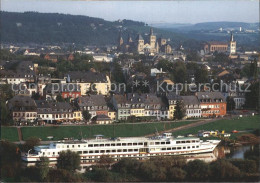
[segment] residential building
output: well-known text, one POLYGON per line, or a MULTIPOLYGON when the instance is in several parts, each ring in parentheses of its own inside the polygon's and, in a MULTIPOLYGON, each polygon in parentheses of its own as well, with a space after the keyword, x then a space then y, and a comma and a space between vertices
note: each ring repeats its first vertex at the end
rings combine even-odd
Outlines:
POLYGON ((110 90, 111 86, 110 78, 106 75, 105 74, 91 71, 84 72, 72 71, 74 72, 70 72, 64 77, 67 81, 67 83, 76 83, 80 85, 81 93, 81 95, 85 95, 88 93, 86 92, 94 93, 96 92, 97 94, 108 95, 110 90))
POLYGON ((69 121, 81 121, 82 119, 82 112, 74 109, 69 103, 65 102, 59 102, 40 100, 36 100, 37 107, 38 119, 40 121, 44 121, 48 123, 62 122, 69 121))
POLYGON ((96 116, 99 115, 103 115, 107 116, 108 114, 108 108, 107 104, 103 95, 88 95, 86 96, 82 96, 77 99, 77 104, 78 108, 82 111, 87 110, 91 115, 91 119, 96 116))
POLYGON ((181 97, 184 105, 186 116, 186 118, 200 118, 201 116, 201 109, 199 101, 197 97, 195 96, 183 96, 181 97))
POLYGON ((35 102, 30 96, 20 95, 16 95, 16 96, 9 100, 7 105, 12 115, 12 117, 15 122, 34 122, 37 118, 37 107, 35 102))
POLYGON ((222 92, 197 92, 196 95, 197 96, 201 106, 202 116, 203 117, 207 117, 222 116, 226 115, 226 102, 225 97, 220 93, 222 92))

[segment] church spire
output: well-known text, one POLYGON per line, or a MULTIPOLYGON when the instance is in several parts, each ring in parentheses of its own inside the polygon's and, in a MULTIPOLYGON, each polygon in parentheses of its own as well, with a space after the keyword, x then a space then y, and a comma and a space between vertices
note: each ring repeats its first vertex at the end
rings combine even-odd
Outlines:
POLYGON ((230 41, 232 41, 233 43, 234 39, 232 31, 231 34, 230 41))
POLYGON ((153 28, 150 28, 150 35, 153 35, 153 28))

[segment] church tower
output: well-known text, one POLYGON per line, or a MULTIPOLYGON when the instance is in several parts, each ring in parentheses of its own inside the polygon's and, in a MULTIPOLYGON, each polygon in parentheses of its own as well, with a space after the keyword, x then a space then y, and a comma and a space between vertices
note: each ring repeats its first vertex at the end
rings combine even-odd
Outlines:
POLYGON ((120 31, 118 39, 118 46, 119 48, 123 46, 124 41, 123 40, 121 31, 120 31))
POLYGON ((128 44, 131 44, 133 41, 129 33, 128 35, 128 44))
POLYGON ((137 52, 143 52, 144 50, 144 40, 142 36, 140 35, 142 34, 139 34, 136 39, 137 45, 137 52))
POLYGON ((234 37, 232 32, 231 35, 229 43, 229 54, 231 55, 236 53, 236 41, 234 41, 234 37))
POLYGON ((155 49, 156 45, 156 37, 153 33, 153 28, 151 28, 150 31, 150 43, 151 49, 155 49))

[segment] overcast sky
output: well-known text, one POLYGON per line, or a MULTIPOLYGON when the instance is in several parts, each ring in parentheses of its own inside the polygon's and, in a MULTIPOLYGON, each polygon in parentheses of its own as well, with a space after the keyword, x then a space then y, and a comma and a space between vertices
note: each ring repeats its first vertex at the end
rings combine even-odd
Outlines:
POLYGON ((248 22, 259 22, 259 0, 231 0, 227 1, 221 0, 179 1, 90 1, 68 0, 1 0, 1 10, 6 11, 19 12, 30 11, 59 13, 63 13, 77 15, 85 15, 93 17, 97 17, 112 21, 120 19, 128 19, 146 22, 147 23, 191 23, 206 22, 225 21, 248 22))

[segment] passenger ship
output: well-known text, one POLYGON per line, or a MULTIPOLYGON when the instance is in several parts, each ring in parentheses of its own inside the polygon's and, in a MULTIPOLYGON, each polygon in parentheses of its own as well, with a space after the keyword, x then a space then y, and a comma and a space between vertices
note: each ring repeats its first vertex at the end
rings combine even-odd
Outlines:
POLYGON ((108 155, 116 161, 124 157, 129 157, 136 158, 141 160, 150 157, 162 155, 176 155, 191 154, 212 152, 215 148, 220 142, 220 140, 211 140, 203 141, 196 137, 180 137, 174 138, 171 133, 165 133, 162 135, 149 138, 145 137, 136 137, 118 138, 104 139, 102 135, 97 135, 95 139, 88 140, 60 141, 46 145, 35 146, 34 149, 29 150, 27 153, 22 153, 22 160, 29 162, 39 161, 41 157, 48 157, 50 161, 56 161, 59 156, 59 152, 69 150, 76 152, 80 155, 81 159, 87 162, 95 162, 103 155, 108 155))

